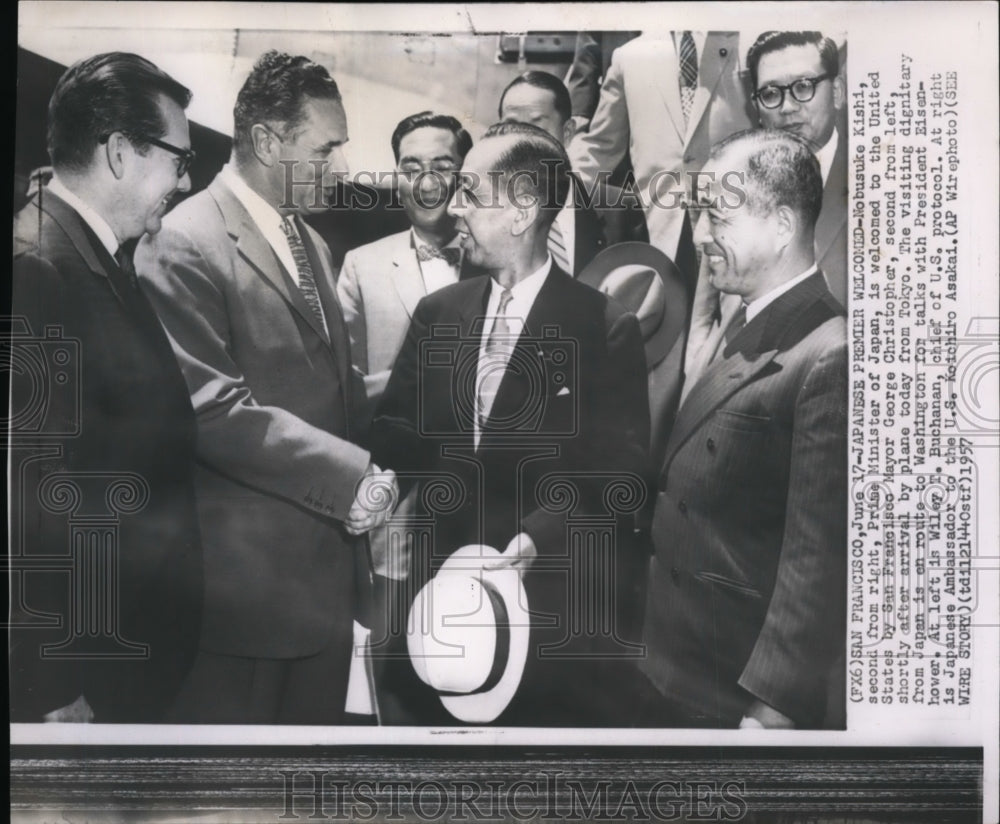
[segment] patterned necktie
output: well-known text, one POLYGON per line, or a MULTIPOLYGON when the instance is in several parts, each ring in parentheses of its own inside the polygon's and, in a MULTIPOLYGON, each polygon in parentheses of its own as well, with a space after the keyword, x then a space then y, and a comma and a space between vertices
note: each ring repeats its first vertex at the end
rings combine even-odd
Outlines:
POLYGON ((442 249, 438 249, 428 245, 419 245, 416 250, 418 261, 425 262, 435 259, 439 259, 443 260, 453 268, 458 266, 461 258, 461 249, 454 247, 446 247, 442 249))
POLYGON ((556 265, 569 274, 573 274, 566 249, 564 238, 561 229, 557 220, 552 223, 548 237, 548 249, 552 256, 556 265))
POLYGON ((282 221, 282 229, 287 239, 297 270, 299 281, 299 289, 303 297, 326 334, 329 338, 329 331, 327 326, 313 272, 307 253, 296 226, 294 217, 285 217, 282 221))
POLYGON ((479 364, 479 389, 477 395, 477 413, 480 428, 484 428, 491 410, 512 350, 511 331, 506 312, 513 295, 509 289, 503 289, 493 326, 486 344, 485 353, 479 364))
POLYGON ((693 388, 710 365, 721 357, 725 348, 723 341, 727 343, 746 324, 746 305, 742 304, 734 312, 733 301, 722 298, 710 328, 696 339, 694 325, 689 334, 689 348, 685 357, 685 375, 679 404, 683 404, 693 388))
POLYGON ((739 309, 725 330, 725 339, 728 346, 733 339, 746 325, 747 303, 742 303, 739 309))
POLYGON ((698 71, 697 52, 691 31, 684 30, 681 35, 679 54, 680 75, 679 82, 682 107, 685 123, 689 122, 697 81, 698 71))

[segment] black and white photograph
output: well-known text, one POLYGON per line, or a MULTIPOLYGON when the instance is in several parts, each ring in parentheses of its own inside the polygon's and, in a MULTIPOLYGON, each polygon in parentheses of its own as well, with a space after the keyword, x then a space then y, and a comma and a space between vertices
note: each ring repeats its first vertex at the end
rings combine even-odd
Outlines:
POLYGON ((507 821, 998 822, 1000 635, 1000 302, 997 7, 982 3, 432 4, 21 2, 17 5, 11 298, 6 323, 11 820, 20 822, 507 821))

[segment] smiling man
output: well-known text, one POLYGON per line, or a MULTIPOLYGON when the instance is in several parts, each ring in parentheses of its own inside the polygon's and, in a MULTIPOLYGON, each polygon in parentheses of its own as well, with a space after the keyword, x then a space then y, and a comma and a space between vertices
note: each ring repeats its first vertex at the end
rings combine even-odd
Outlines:
MULTIPOLYGON (((520 122, 493 125, 466 157, 461 182, 450 204, 466 259, 488 274, 446 287, 420 300, 373 424, 372 443, 379 460, 396 470, 434 480, 444 478, 456 485, 455 503, 435 519, 431 555, 413 568, 425 577, 460 546, 484 543, 505 552, 505 563, 521 570, 531 611, 536 612, 522 687, 496 723, 537 726, 617 724, 623 708, 601 666, 582 657, 617 651, 613 615, 603 611, 614 586, 614 561, 630 551, 630 520, 616 517, 614 497, 603 493, 616 483, 636 484, 636 507, 641 500, 648 435, 648 409, 643 345, 637 319, 606 295, 573 279, 554 263, 546 245, 551 224, 569 190, 568 159, 560 142, 539 128, 520 122), (600 519, 609 531, 599 557, 584 553, 586 524, 600 519), (604 635, 587 622, 599 615, 604 635), (578 602, 572 595, 583 592, 590 598, 578 602)), ((417 723, 454 723, 436 700, 422 703, 417 723)))
POLYGON ((14 414, 12 437, 46 437, 46 450, 12 470, 12 554, 45 556, 42 568, 12 579, 11 719, 19 721, 78 721, 148 723, 161 722, 194 658, 202 601, 201 551, 193 495, 195 423, 191 403, 165 334, 135 278, 129 242, 157 230, 173 196, 191 188, 187 171, 193 157, 185 114, 190 92, 146 59, 118 51, 90 57, 71 66, 59 80, 48 106, 48 147, 55 175, 16 217, 14 229, 13 311, 39 339, 13 338, 13 364, 36 363, 38 353, 53 356, 48 386, 30 385, 31 370, 11 369, 11 407, 14 413, 43 409, 36 429, 23 415, 14 414), (112 517, 115 535, 103 532, 100 549, 69 545, 85 514, 112 517), (39 614, 60 615, 59 627, 38 624, 39 614), (67 570, 52 563, 62 557, 73 564, 73 588, 67 570), (75 498, 73 512, 60 505, 75 498), (113 590, 100 591, 110 578, 113 590))
POLYGON ((822 196, 819 164, 804 142, 778 131, 743 132, 719 144, 705 168, 715 179, 702 195, 693 237, 704 253, 710 285, 744 303, 725 329, 725 341, 699 372, 686 375, 685 392, 660 465, 652 531, 655 548, 644 627, 649 656, 641 664, 640 696, 633 699, 640 723, 651 726, 816 727, 824 722, 828 683, 836 655, 843 648, 846 555, 847 359, 845 318, 815 262, 813 234, 822 196), (742 176, 743 188, 737 192, 726 174, 742 176))
POLYGON ((817 259, 827 278, 833 293, 845 307, 847 302, 847 162, 846 137, 837 127, 846 99, 838 49, 834 41, 818 32, 775 31, 762 34, 751 47, 747 56, 747 64, 754 90, 753 98, 761 125, 767 128, 780 129, 800 137, 807 143, 819 162, 824 186, 822 208, 815 229, 817 259))
POLYGON ((392 488, 392 475, 383 475, 357 444, 348 334, 334 291, 334 271, 328 248, 300 216, 324 208, 325 195, 347 171, 341 148, 349 136, 338 86, 323 67, 307 59, 271 51, 260 57, 239 93, 234 112, 235 133, 231 161, 208 187, 169 215, 162 231, 139 247, 136 263, 180 363, 198 417, 198 503, 206 560, 206 610, 198 659, 172 713, 175 722, 339 724, 344 718, 355 600, 356 546, 353 537, 380 524, 385 512, 364 506, 366 488, 377 480, 392 488))

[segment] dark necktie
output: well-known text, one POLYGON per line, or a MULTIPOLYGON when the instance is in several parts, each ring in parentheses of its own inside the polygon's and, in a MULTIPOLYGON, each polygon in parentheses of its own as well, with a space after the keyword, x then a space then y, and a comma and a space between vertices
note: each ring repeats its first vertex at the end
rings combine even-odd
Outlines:
POLYGON ((685 123, 689 120, 693 103, 694 94, 697 84, 698 69, 697 52, 691 31, 684 30, 681 35, 679 54, 680 75, 679 80, 681 99, 685 123))
POLYGON ((459 265, 461 254, 461 250, 456 247, 446 247, 442 249, 438 249, 428 245, 419 245, 416 251, 419 262, 426 262, 430 260, 437 259, 443 260, 453 268, 459 265))
POLYGON ((727 346, 731 342, 736 335, 745 327, 747 322, 746 318, 747 308, 747 304, 743 303, 740 308, 733 317, 732 320, 725 330, 724 334, 727 346))
POLYGON ((132 255, 128 249, 120 245, 115 254, 115 259, 122 274, 123 274, 128 285, 134 289, 137 285, 137 277, 132 255))
POLYGON ((324 331, 329 335, 313 271, 305 248, 297 228, 294 217, 287 217, 282 220, 282 229, 288 241, 298 274, 300 292, 324 331))

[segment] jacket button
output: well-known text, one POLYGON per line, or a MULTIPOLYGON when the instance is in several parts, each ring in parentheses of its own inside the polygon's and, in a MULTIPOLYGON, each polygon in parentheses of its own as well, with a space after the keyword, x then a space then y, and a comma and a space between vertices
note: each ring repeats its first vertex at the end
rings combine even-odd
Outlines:
POLYGON ((683 499, 678 502, 678 508, 682 515, 686 515, 688 510, 687 502, 683 499))
POLYGON ((706 444, 707 450, 710 452, 715 452, 716 444, 713 438, 708 438, 706 444))
POLYGON ((671 567, 670 575, 674 583, 678 585, 680 578, 680 570, 676 567, 671 567))
POLYGON ((688 154, 684 156, 684 163, 687 165, 694 163, 696 157, 692 154, 688 154))

